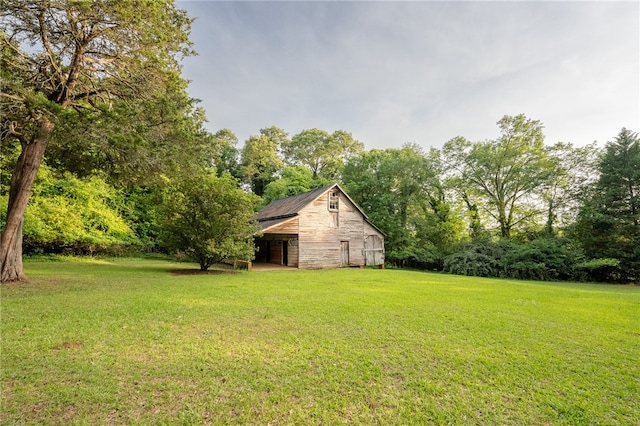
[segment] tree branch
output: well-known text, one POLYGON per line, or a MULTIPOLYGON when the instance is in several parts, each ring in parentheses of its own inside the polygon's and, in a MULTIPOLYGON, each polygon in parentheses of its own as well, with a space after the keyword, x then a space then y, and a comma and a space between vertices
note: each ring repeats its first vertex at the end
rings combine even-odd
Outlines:
POLYGON ((58 76, 62 76, 62 70, 58 66, 56 62, 49 42, 48 37, 46 30, 47 25, 45 17, 45 10, 46 9, 42 8, 37 16, 39 24, 40 35, 43 46, 45 50, 50 63, 53 68, 58 76))

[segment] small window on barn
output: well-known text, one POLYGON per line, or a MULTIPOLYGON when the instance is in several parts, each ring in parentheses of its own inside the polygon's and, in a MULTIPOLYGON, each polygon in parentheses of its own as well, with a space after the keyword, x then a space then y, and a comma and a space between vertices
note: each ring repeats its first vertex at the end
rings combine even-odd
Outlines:
POLYGON ((339 209, 339 193, 338 191, 334 191, 329 194, 329 208, 328 206, 329 211, 338 211, 339 209))

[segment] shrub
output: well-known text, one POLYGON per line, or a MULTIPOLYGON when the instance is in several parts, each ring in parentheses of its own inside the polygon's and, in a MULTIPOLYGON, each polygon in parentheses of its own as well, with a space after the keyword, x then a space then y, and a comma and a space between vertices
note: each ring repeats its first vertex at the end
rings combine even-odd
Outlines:
MULTIPOLYGON (((23 248, 24 253, 106 254, 119 254, 131 247, 137 247, 138 239, 120 214, 125 200, 121 194, 99 177, 80 179, 69 173, 58 175, 44 164, 40 169, 29 204, 26 209, 23 230, 24 239, 23 248)), ((0 206, 3 216, 0 222, 4 222, 8 196, 0 197, 0 206)))
POLYGON ((490 241, 476 242, 466 245, 459 251, 445 258, 444 263, 444 271, 459 275, 490 277, 500 277, 503 273, 502 259, 509 249, 511 243, 506 241, 494 242, 490 241))
POLYGON ((609 258, 597 258, 577 264, 577 269, 584 272, 589 280, 603 282, 613 282, 621 280, 623 274, 620 266, 621 262, 619 259, 609 258))
POLYGON ((510 278, 534 280, 574 280, 578 278, 576 264, 581 258, 579 250, 572 246, 568 240, 557 238, 540 238, 518 245, 514 245, 510 251, 506 253, 502 260, 504 277, 510 278))
POLYGON ((497 242, 477 242, 464 246, 458 251, 445 259, 444 268, 446 272, 462 275, 490 277, 499 277, 534 280, 571 280, 580 279, 582 275, 576 266, 583 258, 582 253, 567 240, 558 238, 539 238, 532 241, 517 243, 510 240, 504 240, 497 242))

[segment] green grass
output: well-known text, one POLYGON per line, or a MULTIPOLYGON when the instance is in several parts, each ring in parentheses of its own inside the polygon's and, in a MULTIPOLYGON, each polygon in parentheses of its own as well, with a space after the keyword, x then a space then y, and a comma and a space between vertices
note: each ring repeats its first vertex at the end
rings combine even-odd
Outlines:
POLYGON ((173 276, 167 271, 186 267, 164 261, 131 259, 87 262, 25 262, 29 283, 1 287, 2 387, 1 424, 382 424, 638 424, 640 420, 640 287, 589 284, 529 282, 473 278, 405 271, 358 269, 248 273, 200 276, 173 276))

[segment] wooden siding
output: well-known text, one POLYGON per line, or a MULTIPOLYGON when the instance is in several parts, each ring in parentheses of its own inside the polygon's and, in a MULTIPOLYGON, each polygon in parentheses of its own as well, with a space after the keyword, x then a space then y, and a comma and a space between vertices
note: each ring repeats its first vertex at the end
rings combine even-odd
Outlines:
POLYGON ((270 204, 271 217, 261 212, 261 224, 265 234, 256 240, 256 245, 261 249, 256 254, 256 261, 267 261, 305 269, 336 268, 342 266, 378 265, 384 263, 384 235, 366 219, 363 213, 336 184, 270 204), (337 189, 338 193, 338 212, 329 209, 329 197, 337 189), (287 218, 290 214, 295 216, 287 218))
POLYGON ((312 269, 337 267, 341 266, 341 252, 342 242, 349 242, 349 264, 354 265, 364 265, 364 234, 365 224, 369 226, 361 213, 349 200, 344 194, 340 193, 338 226, 334 227, 328 207, 328 193, 325 193, 300 211, 299 230, 299 267, 312 269))
POLYGON ((298 234, 298 229, 299 219, 298 215, 290 220, 275 226, 269 228, 267 232, 270 234, 298 234))
POLYGON ((288 242, 287 240, 288 248, 288 261, 287 266, 294 267, 298 267, 299 265, 298 261, 299 255, 299 249, 298 240, 289 240, 288 242))

